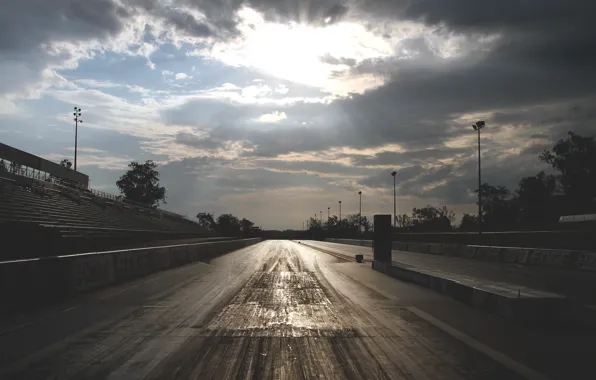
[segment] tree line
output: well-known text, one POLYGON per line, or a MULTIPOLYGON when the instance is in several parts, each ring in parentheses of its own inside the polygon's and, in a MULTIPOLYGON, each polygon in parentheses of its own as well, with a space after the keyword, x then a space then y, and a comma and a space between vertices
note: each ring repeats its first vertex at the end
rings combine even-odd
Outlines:
MULTIPOLYGON (((517 189, 511 190, 505 186, 483 183, 480 188, 474 190, 475 194, 481 191, 482 205, 481 203, 483 229, 490 230, 549 228, 556 224, 560 216, 596 213, 596 141, 594 137, 585 137, 569 131, 567 138, 559 140, 551 150, 544 150, 537 158, 542 162, 551 166, 554 174, 548 174, 542 171, 533 176, 525 177, 519 181, 517 189)), ((474 231, 478 229, 478 214, 464 214, 458 226, 453 225, 455 214, 444 206, 440 209, 430 206, 420 209, 414 209, 411 216, 404 214, 397 216, 399 229, 410 231, 448 231, 454 229, 466 231, 474 231)))
POLYGON ((361 233, 367 233, 372 230, 372 224, 365 215, 360 218, 358 214, 350 214, 340 220, 337 215, 332 215, 324 221, 313 217, 310 218, 307 223, 307 230, 312 232, 319 233, 323 231, 327 237, 340 237, 342 234, 346 236, 348 235, 352 236, 361 233))
POLYGON ((262 230, 258 227, 255 227, 255 223, 245 218, 239 218, 230 213, 222 214, 215 218, 215 214, 204 212, 199 212, 196 216, 199 225, 209 231, 222 236, 240 236, 247 237, 258 236, 262 230))

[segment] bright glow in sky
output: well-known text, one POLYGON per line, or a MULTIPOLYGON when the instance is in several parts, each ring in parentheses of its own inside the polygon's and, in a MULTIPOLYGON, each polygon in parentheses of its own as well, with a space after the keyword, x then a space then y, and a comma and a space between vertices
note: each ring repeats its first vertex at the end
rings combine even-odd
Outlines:
POLYGON ((379 85, 383 82, 373 78, 357 81, 358 88, 351 88, 341 81, 332 79, 334 72, 346 72, 350 67, 346 65, 323 62, 322 58, 326 56, 350 59, 357 63, 366 59, 391 57, 394 53, 392 41, 375 35, 367 30, 360 24, 343 22, 323 27, 310 26, 296 23, 280 24, 266 22, 261 14, 249 8, 245 8, 238 13, 244 21, 239 28, 243 32, 243 37, 231 43, 217 43, 208 49, 197 50, 192 54, 217 59, 229 65, 250 67, 262 70, 277 77, 298 83, 342 93, 347 91, 360 92, 379 85))

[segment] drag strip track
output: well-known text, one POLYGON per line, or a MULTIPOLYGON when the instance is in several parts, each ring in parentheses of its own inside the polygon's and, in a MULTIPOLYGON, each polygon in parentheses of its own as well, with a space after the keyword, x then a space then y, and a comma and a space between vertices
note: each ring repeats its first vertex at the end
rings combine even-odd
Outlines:
MULTIPOLYGON (((161 293, 140 302, 125 297, 110 305, 115 313, 12 364, 0 377, 5 379, 335 379, 515 379, 519 377, 502 366, 451 337, 407 310, 377 294, 359 297, 367 291, 351 280, 333 271, 338 259, 292 242, 267 241, 214 260, 209 266, 202 264, 201 274, 173 290, 162 289, 161 293)), ((8 348, 0 335, 1 349, 8 348)))

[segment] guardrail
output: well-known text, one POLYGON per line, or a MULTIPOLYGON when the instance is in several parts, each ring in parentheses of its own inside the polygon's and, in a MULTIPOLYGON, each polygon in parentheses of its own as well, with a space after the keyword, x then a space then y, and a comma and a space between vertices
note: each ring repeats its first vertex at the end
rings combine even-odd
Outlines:
POLYGON ((144 276, 157 272, 189 263, 207 259, 261 242, 259 238, 208 242, 96 252, 0 262, 0 295, 3 301, 0 306, 5 312, 15 309, 34 307, 117 283, 144 276))

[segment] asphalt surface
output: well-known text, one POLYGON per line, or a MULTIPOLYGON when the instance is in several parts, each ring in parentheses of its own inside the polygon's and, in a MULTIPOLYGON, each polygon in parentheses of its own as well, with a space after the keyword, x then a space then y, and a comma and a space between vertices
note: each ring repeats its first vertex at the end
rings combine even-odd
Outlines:
MULTIPOLYGON (((546 291, 566 296, 580 301, 585 304, 596 305, 596 273, 584 271, 522 265, 509 263, 493 262, 464 258, 394 250, 391 257, 394 262, 401 263, 421 269, 452 274, 514 289, 520 287, 546 291)), ((303 241, 307 244, 351 257, 358 253, 363 254, 365 259, 373 260, 372 248, 327 242, 313 241, 303 241)))
MULTIPOLYGON (((557 337, 547 336, 551 349, 544 348, 540 332, 522 330, 433 293, 372 271, 370 265, 348 262, 290 241, 267 241, 223 256, 208 263, 197 263, 167 271, 81 297, 36 314, 15 316, 0 322, 0 379, 512 379, 579 378, 593 369, 589 345, 586 357, 565 357, 558 345, 577 338, 572 334, 561 334, 557 337)), ((586 344, 596 341, 582 332, 586 344)))

